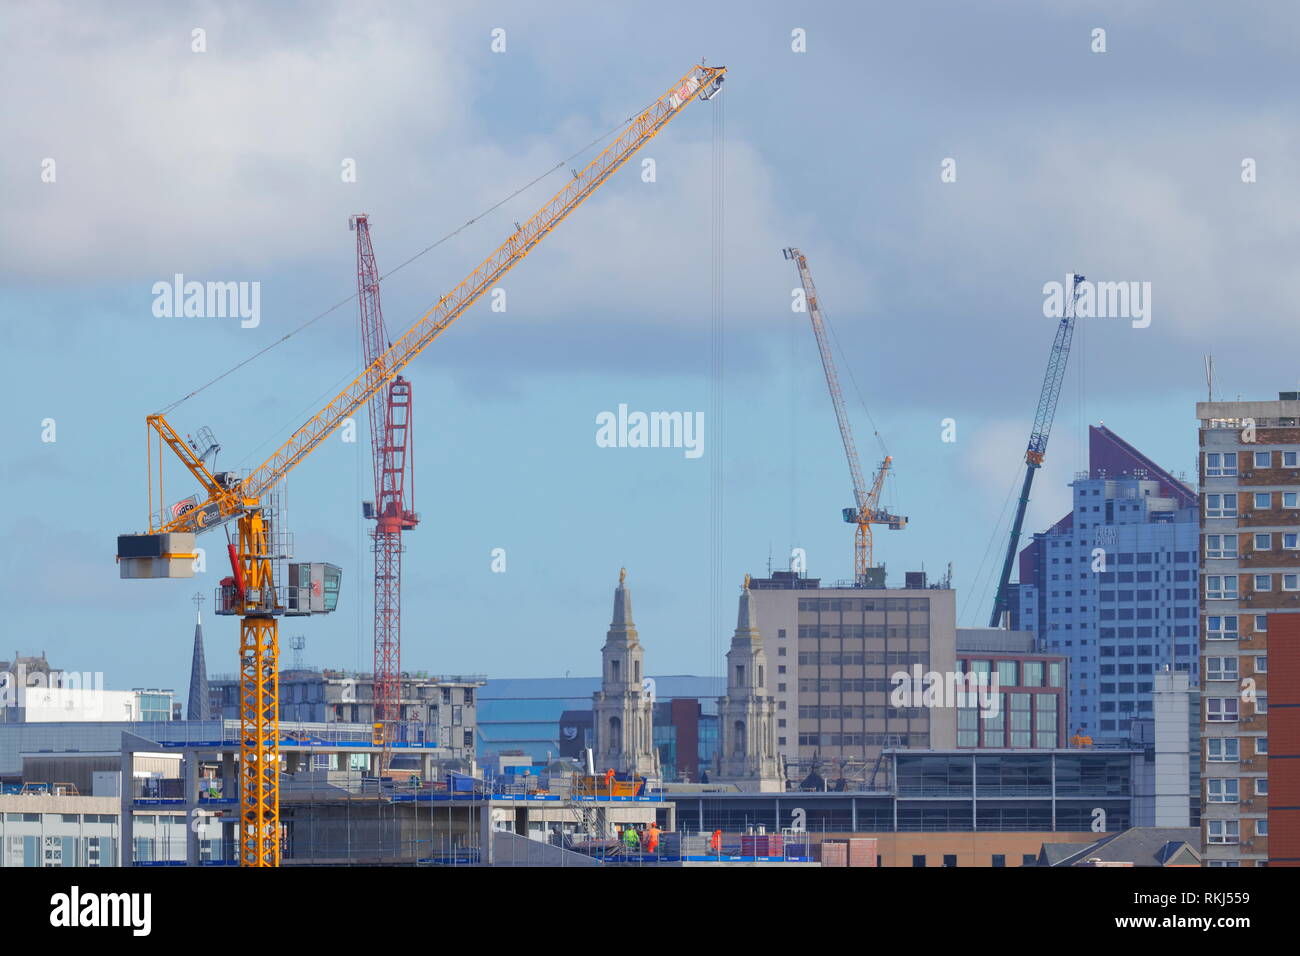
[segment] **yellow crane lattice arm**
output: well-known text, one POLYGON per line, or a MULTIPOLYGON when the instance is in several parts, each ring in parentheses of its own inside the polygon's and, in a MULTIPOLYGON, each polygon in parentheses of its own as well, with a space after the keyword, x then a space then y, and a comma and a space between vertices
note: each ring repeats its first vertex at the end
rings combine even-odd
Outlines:
MULTIPOLYGON (((390 380, 534 248, 578 206, 677 115, 692 98, 711 99, 720 89, 726 67, 693 66, 676 84, 630 122, 625 130, 461 283, 441 298, 437 304, 247 477, 239 489, 228 492, 204 482, 211 496, 205 504, 217 504, 224 515, 259 499, 369 400, 370 396, 390 380)), ((161 531, 195 530, 193 514, 204 511, 202 506, 162 526, 161 531)), ((149 417, 160 434, 171 430, 161 415, 149 417)))

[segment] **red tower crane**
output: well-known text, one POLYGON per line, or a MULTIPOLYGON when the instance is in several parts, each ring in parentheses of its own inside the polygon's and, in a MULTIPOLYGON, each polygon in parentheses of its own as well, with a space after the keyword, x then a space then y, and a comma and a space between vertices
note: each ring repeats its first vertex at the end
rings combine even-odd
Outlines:
MULTIPOLYGON (((415 528, 419 520, 413 506, 413 463, 411 452, 412 394, 410 381, 400 375, 373 393, 368 404, 374 478, 374 500, 363 504, 363 516, 376 522, 372 532, 374 563, 373 673, 374 717, 377 738, 383 733, 379 773, 388 771, 400 713, 400 647, 402 534, 415 528)), ((357 214, 348 223, 357 235, 357 272, 360 321, 366 366, 378 378, 382 373, 375 361, 391 347, 382 313, 378 273, 366 214, 357 214)))

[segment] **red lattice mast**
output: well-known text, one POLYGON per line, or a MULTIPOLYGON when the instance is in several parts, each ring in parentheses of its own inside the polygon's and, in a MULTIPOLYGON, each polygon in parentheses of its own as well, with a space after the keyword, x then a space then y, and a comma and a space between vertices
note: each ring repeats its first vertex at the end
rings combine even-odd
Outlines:
MULTIPOLYGON (((363 506, 365 516, 377 522, 372 533, 375 571, 374 584, 374 721, 384 726, 380 773, 388 771, 392 746, 401 719, 400 690, 400 644, 402 532, 415 528, 419 519, 413 508, 413 464, 411 457, 412 391, 410 381, 400 376, 375 392, 368 403, 374 477, 374 501, 363 506)), ((367 366, 380 375, 376 360, 390 348, 380 301, 379 279, 366 214, 354 216, 350 222, 357 234, 357 274, 362 338, 367 366)))

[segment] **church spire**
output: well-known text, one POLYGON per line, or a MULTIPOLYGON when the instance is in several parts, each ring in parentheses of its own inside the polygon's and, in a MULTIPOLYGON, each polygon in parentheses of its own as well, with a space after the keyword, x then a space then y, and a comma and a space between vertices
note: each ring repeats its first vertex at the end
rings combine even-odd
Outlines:
POLYGON ((187 711, 187 717, 191 720, 210 720, 210 701, 203 642, 201 615, 201 605, 205 597, 198 591, 192 598, 196 607, 196 621, 187 711))
POLYGON ((626 586, 626 568, 620 568, 619 583, 614 594, 613 618, 607 636, 607 640, 621 640, 628 643, 636 643, 638 638, 632 616, 632 610, 630 590, 626 586))
POLYGON ((737 624, 733 639, 733 645, 744 642, 753 643, 761 643, 761 638, 757 626, 757 618, 752 594, 749 587, 751 577, 746 573, 738 605, 737 624))

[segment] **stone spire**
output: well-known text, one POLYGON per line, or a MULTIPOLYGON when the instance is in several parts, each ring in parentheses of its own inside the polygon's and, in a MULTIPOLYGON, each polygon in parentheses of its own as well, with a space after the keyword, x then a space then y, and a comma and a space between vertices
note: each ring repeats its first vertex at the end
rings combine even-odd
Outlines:
POLYGON ((733 782, 745 791, 774 792, 784 788, 784 775, 775 738, 775 702, 766 690, 767 662, 747 574, 738 603, 737 624, 727 656, 727 696, 718 699, 720 743, 717 753, 717 781, 733 782))
POLYGON ((756 625, 757 618, 752 594, 749 588, 750 576, 746 573, 743 587, 738 606, 737 625, 732 641, 733 647, 741 643, 753 644, 757 643, 761 644, 761 638, 756 625))
POLYGON ((211 720, 209 690, 204 652, 201 616, 201 604, 205 597, 200 593, 196 593, 193 598, 196 608, 196 621, 188 699, 187 716, 190 720, 211 720))
POLYGON ((625 636, 629 643, 637 643, 637 634, 632 617, 631 595, 625 584, 626 576, 626 568, 620 568, 619 583, 615 591, 613 618, 606 639, 612 639, 618 636, 625 636))
POLYGON ((621 569, 614 597, 613 616, 602 651, 602 689, 593 695, 595 759, 599 767, 656 778, 659 773, 658 755, 653 742, 653 703, 644 686, 644 651, 632 618, 631 596, 626 584, 626 569, 621 569))

